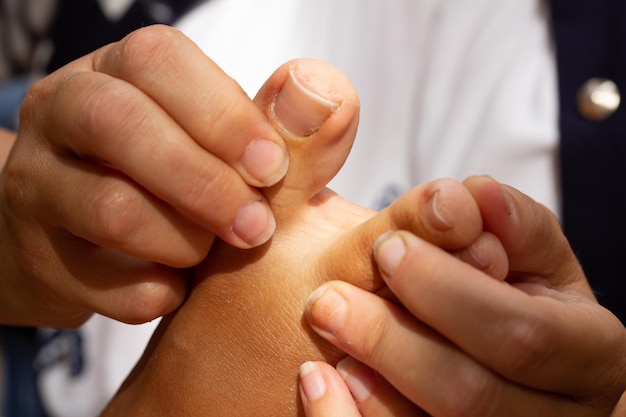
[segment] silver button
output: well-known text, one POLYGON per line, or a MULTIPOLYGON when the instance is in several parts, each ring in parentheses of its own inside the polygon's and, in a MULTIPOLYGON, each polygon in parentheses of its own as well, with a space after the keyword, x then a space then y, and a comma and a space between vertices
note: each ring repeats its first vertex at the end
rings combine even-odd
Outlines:
POLYGON ((619 107, 621 100, 621 96, 617 85, 611 80, 600 78, 593 78, 586 82, 579 91, 578 96, 578 109, 581 115, 588 120, 595 121, 599 121, 604 120, 613 114, 619 107))

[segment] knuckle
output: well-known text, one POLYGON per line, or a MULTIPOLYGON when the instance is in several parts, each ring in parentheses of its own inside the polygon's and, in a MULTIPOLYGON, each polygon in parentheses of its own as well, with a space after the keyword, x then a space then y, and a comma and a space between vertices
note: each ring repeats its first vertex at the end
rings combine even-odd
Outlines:
MULTIPOLYGON (((139 131, 144 124, 148 123, 147 116, 141 110, 141 103, 138 99, 133 89, 128 87, 123 81, 112 78, 98 85, 97 90, 87 96, 79 109, 75 119, 79 130, 88 138, 96 138, 105 136, 109 139, 122 141, 129 136, 130 132, 139 131)), ((105 146, 111 147, 109 142, 105 146)))
POLYGON ((451 389, 450 394, 447 398, 446 411, 443 415, 463 417, 487 417, 492 415, 494 406, 498 401, 500 386, 497 379, 477 365, 473 367, 464 367, 459 371, 451 389))
POLYGON ((24 121, 40 113, 41 113, 41 104, 49 102, 52 95, 52 93, 49 87, 44 80, 39 80, 32 85, 27 92, 22 102, 20 113, 20 126, 28 126, 29 124, 24 121))
POLYGON ((130 34, 121 41, 116 61, 119 66, 119 70, 124 74, 134 77, 139 73, 140 76, 155 72, 155 69, 163 65, 169 61, 172 55, 170 51, 177 48, 177 45, 183 37, 182 33, 178 30, 173 28, 161 25, 152 25, 135 31, 130 34))
POLYGON ((179 194, 186 197, 186 201, 183 203, 194 217, 205 218, 208 214, 217 219, 224 218, 223 214, 231 213, 234 218, 238 207, 228 207, 229 202, 233 202, 237 192, 237 188, 233 180, 233 176, 231 170, 224 164, 218 163, 212 165, 210 174, 205 177, 200 176, 194 181, 187 182, 184 186, 184 190, 179 194))
POLYGON ((388 357, 385 347, 394 333, 390 331, 390 322, 388 316, 379 312, 375 312, 368 320, 367 326, 363 326, 367 329, 367 334, 356 343, 347 342, 354 346, 362 346, 360 353, 360 358, 364 363, 373 364, 383 363, 388 357))
POLYGON ((514 376, 525 375, 530 371, 541 367, 547 360, 555 344, 555 335, 552 328, 545 318, 540 314, 528 313, 532 316, 525 317, 513 323, 507 338, 504 341, 501 350, 505 359, 503 367, 510 375, 514 376))
POLYGON ((139 202, 136 195, 130 191, 128 187, 124 182, 117 181, 108 184, 93 194, 91 198, 87 203, 87 212, 90 216, 88 227, 97 238, 102 245, 117 248, 124 247, 132 238, 140 228, 140 214, 139 202))
POLYGON ((127 305, 129 310, 123 313, 123 321, 132 324, 139 324, 149 322, 170 312, 181 300, 174 290, 166 285, 159 284, 152 282, 145 282, 134 288, 127 305))

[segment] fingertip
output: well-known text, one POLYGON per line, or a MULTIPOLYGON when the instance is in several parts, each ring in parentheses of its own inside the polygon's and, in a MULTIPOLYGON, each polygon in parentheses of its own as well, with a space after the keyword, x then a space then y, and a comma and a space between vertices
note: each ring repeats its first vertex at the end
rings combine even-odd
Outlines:
POLYGON ((472 242, 480 235, 483 225, 479 208, 472 196, 462 184, 452 179, 444 178, 425 183, 410 190, 388 207, 395 228, 409 231, 434 244, 448 250, 461 248, 472 242))
POLYGON ((503 281, 507 278, 509 267, 508 257, 505 249, 500 240, 494 234, 487 232, 483 232, 479 238, 466 247, 454 253, 461 260, 484 272, 497 280, 503 281))
POLYGON ((320 366, 317 362, 307 361, 300 366, 299 373, 301 394, 304 399, 310 402, 318 400, 326 394, 327 388, 326 382, 323 375, 320 366))
POLYGON ((268 139, 257 139, 247 146, 243 154, 240 161, 243 170, 247 177, 247 181, 251 186, 264 187, 272 186, 282 180, 287 172, 289 164, 289 157, 287 152, 284 148, 273 141, 268 139))
POLYGON ((372 396, 373 388, 376 382, 377 377, 375 372, 370 368, 359 362, 352 357, 348 356, 337 364, 337 371, 344 381, 357 403, 364 402, 372 396))
POLYGON ((259 246, 267 242, 272 236, 276 229, 276 221, 270 207, 263 201, 254 201, 241 207, 233 223, 231 230, 238 240, 232 243, 236 246, 243 248, 250 248, 259 246))
POLYGON ((343 417, 362 417, 353 398, 346 385, 335 368, 324 362, 305 362, 300 368, 299 376, 300 382, 300 393, 306 416, 309 417, 327 417, 331 415, 339 415, 343 417))
POLYGON ((406 244, 398 232, 392 231, 383 234, 377 238, 374 244, 374 255, 380 271, 383 277, 387 278, 392 276, 402 261, 406 253, 406 244))

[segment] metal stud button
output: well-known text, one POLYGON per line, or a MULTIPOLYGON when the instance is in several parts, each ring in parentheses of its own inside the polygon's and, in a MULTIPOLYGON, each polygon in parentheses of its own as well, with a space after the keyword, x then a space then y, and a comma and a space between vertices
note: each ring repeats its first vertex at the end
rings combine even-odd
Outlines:
POLYGON ((588 120, 595 121, 601 121, 606 119, 614 113, 619 107, 621 100, 621 96, 618 87, 613 81, 602 78, 593 78, 586 82, 579 91, 578 96, 578 109, 581 115, 588 120))

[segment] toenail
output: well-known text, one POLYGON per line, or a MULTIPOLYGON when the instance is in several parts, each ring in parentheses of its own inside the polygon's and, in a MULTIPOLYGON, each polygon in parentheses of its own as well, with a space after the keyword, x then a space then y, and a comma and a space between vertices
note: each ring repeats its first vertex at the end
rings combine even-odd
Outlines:
POLYGON ((273 235, 276 225, 274 217, 269 207, 261 201, 255 201, 242 207, 236 217, 231 230, 243 241, 253 247, 263 244, 273 235))
POLYGON ((426 209, 426 217, 430 224, 436 229, 442 231, 446 231, 451 229, 455 226, 453 223, 449 222, 445 215, 445 213, 441 206, 440 202, 441 196, 441 191, 437 189, 432 195, 427 202, 426 209))
POLYGON ((241 159, 241 163, 243 167, 250 176, 258 182, 258 184, 250 184, 258 186, 272 186, 281 180, 285 175, 287 171, 289 162, 287 152, 277 144, 267 139, 258 139, 250 144, 245 151, 241 159))
POLYGON ((325 395, 327 387, 320 368, 318 364, 314 362, 306 362, 301 365, 299 374, 300 376, 301 386, 306 398, 310 401, 314 401, 319 399, 325 395))
POLYGON ((298 78, 295 70, 292 69, 284 85, 275 98, 272 108, 273 113, 276 120, 284 129, 295 136, 304 137, 310 136, 318 130, 329 116, 337 109, 339 105, 333 101, 311 90, 310 86, 306 87, 298 78))

